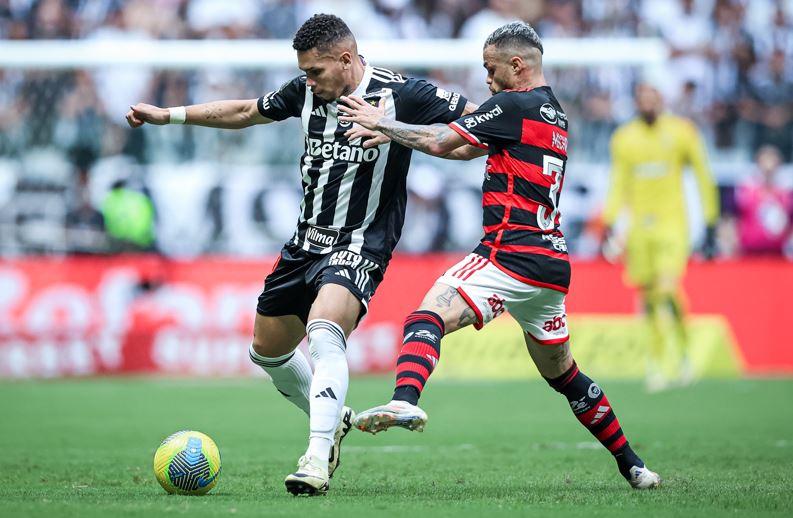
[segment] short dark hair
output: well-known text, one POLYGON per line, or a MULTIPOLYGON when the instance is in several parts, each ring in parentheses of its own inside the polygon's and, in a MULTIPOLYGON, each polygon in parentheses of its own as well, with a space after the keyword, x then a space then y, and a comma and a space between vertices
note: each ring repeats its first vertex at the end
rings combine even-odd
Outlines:
POLYGON ((528 23, 521 21, 515 21, 502 26, 491 33, 485 42, 485 47, 492 45, 498 48, 503 48, 509 46, 529 46, 538 49, 543 55, 543 46, 540 38, 532 26, 528 23))
POLYGON ((353 37, 351 30, 341 18, 331 14, 314 14, 312 17, 305 21, 296 33, 293 40, 292 47, 297 51, 307 51, 313 48, 321 50, 326 50, 342 40, 353 37))

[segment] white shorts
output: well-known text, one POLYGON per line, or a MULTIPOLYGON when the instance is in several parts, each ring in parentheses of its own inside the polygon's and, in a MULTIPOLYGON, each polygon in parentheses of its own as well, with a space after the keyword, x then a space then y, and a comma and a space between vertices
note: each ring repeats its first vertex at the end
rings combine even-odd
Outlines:
POLYGON ((565 294, 557 290, 530 285, 516 279, 504 272, 487 259, 477 254, 472 253, 444 273, 437 281, 456 289, 476 314, 478 321, 474 326, 479 329, 507 310, 520 325, 536 342, 546 345, 562 344, 569 339, 566 319, 565 294))

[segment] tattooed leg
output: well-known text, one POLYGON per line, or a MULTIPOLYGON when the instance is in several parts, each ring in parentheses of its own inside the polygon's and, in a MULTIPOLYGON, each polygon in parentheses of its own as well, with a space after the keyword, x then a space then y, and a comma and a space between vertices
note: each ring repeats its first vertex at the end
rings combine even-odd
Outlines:
POLYGON ((475 313, 455 288, 442 283, 436 283, 429 291, 426 295, 418 311, 429 311, 435 313, 440 317, 444 325, 445 335, 477 322, 477 318, 475 313))
MULTIPOLYGON (((442 283, 436 283, 426 295, 419 309, 408 315, 405 320, 403 340, 396 367, 396 387, 392 400, 416 405, 428 379, 439 361, 443 336, 458 329, 477 322, 476 314, 455 289, 442 283)), ((427 416, 423 414, 423 421, 419 414, 409 414, 415 419, 407 425, 401 424, 399 418, 389 422, 389 418, 405 409, 383 409, 379 407, 368 413, 363 413, 363 429, 369 431, 373 422, 376 430, 382 429, 377 426, 389 427, 389 423, 414 429, 422 428, 427 416), (375 419, 365 418, 371 414, 375 419)), ((411 408, 408 412, 416 412, 411 408)))

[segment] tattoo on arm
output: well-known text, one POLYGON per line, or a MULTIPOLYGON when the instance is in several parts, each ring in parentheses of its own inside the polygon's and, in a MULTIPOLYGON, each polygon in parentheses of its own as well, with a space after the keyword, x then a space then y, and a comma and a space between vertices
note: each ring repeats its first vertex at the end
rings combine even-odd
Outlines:
POLYGON ((204 115, 207 120, 212 120, 221 119, 223 115, 220 104, 216 103, 210 103, 206 105, 204 111, 204 115))
POLYGON ((397 143, 426 153, 435 155, 448 153, 450 150, 443 152, 439 151, 440 147, 448 143, 450 137, 457 134, 445 125, 424 126, 418 125, 410 125, 397 121, 384 118, 379 121, 377 129, 397 143))

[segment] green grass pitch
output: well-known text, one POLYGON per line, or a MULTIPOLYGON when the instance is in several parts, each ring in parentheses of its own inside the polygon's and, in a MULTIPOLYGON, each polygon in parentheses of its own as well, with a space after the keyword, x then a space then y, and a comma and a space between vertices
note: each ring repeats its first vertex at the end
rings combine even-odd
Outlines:
MULTIPOLYGON (((373 436, 353 430, 343 449, 342 464, 326 497, 297 499, 286 493, 282 482, 306 447, 307 420, 264 380, 174 380, 125 378, 63 381, 0 383, 0 513, 4 516, 245 516, 530 516, 793 516, 793 380, 703 381, 692 387, 646 396, 638 383, 603 381, 603 386, 635 450, 664 478, 664 488, 648 492, 633 491, 618 474, 613 460, 573 418, 563 398, 541 382, 469 382, 431 381, 422 403, 431 418, 423 435, 398 429, 373 436), (206 497, 167 496, 154 479, 151 466, 154 449, 166 435, 186 427, 210 434, 220 447, 223 462, 219 485, 206 497)), ((391 378, 353 378, 348 400, 357 410, 384 401, 390 393, 391 378)))

